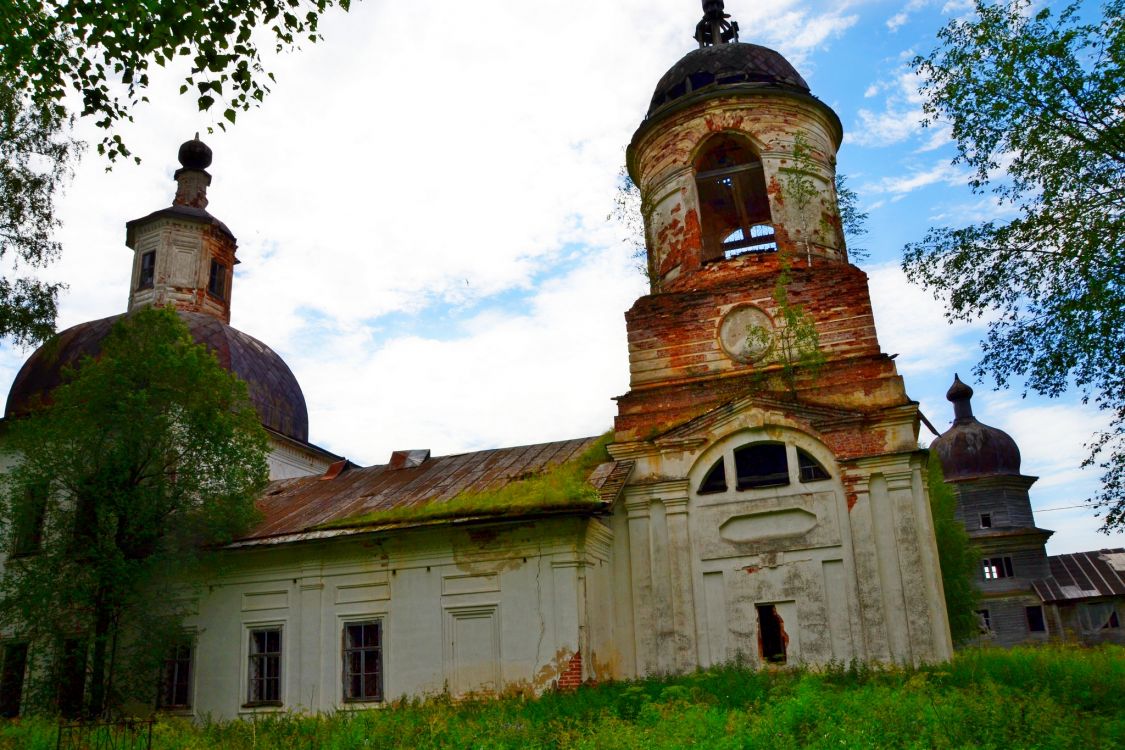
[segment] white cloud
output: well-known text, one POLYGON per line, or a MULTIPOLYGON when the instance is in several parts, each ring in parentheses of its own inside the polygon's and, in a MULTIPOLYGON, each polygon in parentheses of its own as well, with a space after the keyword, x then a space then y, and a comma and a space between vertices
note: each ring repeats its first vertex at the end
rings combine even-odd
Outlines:
POLYGON ((924 117, 922 98, 918 90, 918 78, 912 70, 899 68, 892 78, 869 85, 864 96, 871 99, 879 92, 886 92, 881 112, 866 108, 860 108, 857 114, 859 122, 850 130, 847 141, 863 146, 876 146, 881 147, 899 143, 920 135, 923 130, 921 123, 924 117))
POLYGON ((942 184, 952 186, 965 184, 967 176, 964 170, 946 162, 939 162, 926 169, 915 170, 906 175, 888 176, 865 183, 860 189, 863 194, 889 194, 893 196, 900 197, 924 187, 937 184, 942 184))
MULTIPOLYGON (((896 362, 901 373, 913 377, 951 372, 950 368, 973 357, 984 324, 980 322, 949 324, 943 316, 944 303, 930 292, 908 282, 898 264, 884 264, 867 269, 875 322, 883 351, 899 355, 896 362)), ((940 412, 936 408, 929 416, 940 412)))
POLYGON ((893 32, 897 31, 900 27, 906 23, 909 18, 908 12, 898 12, 886 21, 887 29, 893 32))

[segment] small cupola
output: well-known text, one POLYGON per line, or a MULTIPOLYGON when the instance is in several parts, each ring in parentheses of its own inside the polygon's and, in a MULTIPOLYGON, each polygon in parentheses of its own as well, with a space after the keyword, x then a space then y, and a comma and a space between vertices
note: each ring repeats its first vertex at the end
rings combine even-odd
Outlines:
POLYGON ((934 440, 930 447, 941 461, 945 479, 949 481, 996 476, 1019 476, 1021 460, 1019 449, 1013 438, 1000 429, 986 425, 978 421, 973 414, 971 403, 974 389, 962 382, 956 374, 946 397, 954 406, 954 419, 951 427, 940 436, 934 440))
POLYGON ((209 314, 229 324, 233 269, 238 262, 236 255, 237 241, 228 228, 206 210, 208 205, 207 190, 213 180, 207 169, 212 164, 212 151, 196 134, 195 138, 182 144, 177 152, 181 167, 175 171, 176 190, 172 205, 126 224, 126 245, 134 251, 133 268, 129 296, 129 311, 148 305, 174 305, 178 310, 209 314))

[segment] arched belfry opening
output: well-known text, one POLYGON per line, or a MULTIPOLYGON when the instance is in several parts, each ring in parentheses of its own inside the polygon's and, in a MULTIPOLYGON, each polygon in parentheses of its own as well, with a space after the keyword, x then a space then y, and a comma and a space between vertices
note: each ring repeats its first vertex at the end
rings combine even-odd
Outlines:
POLYGON ((746 140, 730 133, 722 133, 711 137, 699 152, 694 164, 695 180, 698 193, 704 262, 718 261, 744 253, 772 252, 777 250, 762 162, 746 140))

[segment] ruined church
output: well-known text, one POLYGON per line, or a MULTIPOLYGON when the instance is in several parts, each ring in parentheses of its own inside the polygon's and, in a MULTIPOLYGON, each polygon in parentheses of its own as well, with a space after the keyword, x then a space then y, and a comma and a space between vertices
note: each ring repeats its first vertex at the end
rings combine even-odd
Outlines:
MULTIPOLYGON (((184 642, 170 651, 157 702, 165 710, 216 718, 276 711, 332 711, 408 695, 542 689, 704 667, 740 657, 755 665, 863 661, 915 663, 948 659, 951 646, 926 485, 926 452, 918 449, 919 409, 877 338, 866 275, 849 262, 833 183, 842 122, 777 51, 741 41, 721 2, 706 1, 694 48, 662 76, 627 150, 628 169, 642 196, 651 289, 626 312, 630 375, 608 443, 595 437, 445 456, 404 449, 377 466, 357 466, 310 443, 305 399, 290 369, 268 346, 229 325, 237 245, 234 233, 208 210, 211 151, 198 139, 182 145, 173 205, 126 223, 126 244, 133 252, 128 308, 174 304, 194 336, 244 381, 271 439, 271 484, 260 499, 261 523, 225 550, 226 567, 191 603, 184 642), (458 504, 457 497, 527 480, 597 454, 582 498, 548 497, 516 507, 458 504)), ((5 417, 16 418, 60 382, 62 367, 96 351, 115 318, 76 325, 30 357, 11 389, 5 417)))

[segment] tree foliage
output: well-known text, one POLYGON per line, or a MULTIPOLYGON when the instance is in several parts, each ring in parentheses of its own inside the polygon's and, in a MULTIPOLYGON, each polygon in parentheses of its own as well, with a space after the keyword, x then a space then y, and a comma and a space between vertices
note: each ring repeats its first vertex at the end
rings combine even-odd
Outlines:
POLYGON ((853 263, 865 261, 870 257, 869 250, 858 245, 859 238, 869 233, 866 224, 869 214, 859 208, 859 196, 855 191, 847 186, 847 177, 838 172, 835 177, 835 185, 841 222, 846 241, 849 258, 853 263))
POLYGON ((59 256, 61 248, 53 235, 59 224, 55 211, 55 199, 70 174, 72 163, 81 151, 80 144, 66 135, 67 120, 52 106, 37 106, 15 89, 0 74, 0 260, 16 274, 0 278, 0 336, 11 336, 18 344, 43 340, 53 332, 59 283, 51 283, 23 273, 23 268, 42 268, 59 256))
MULTIPOLYGON (((99 359, 85 358, 66 384, 53 391, 53 405, 12 425, 6 448, 18 463, 4 478, 0 512, 14 551, 0 576, 0 627, 30 641, 42 656, 64 640, 79 638, 89 663, 85 712, 96 715, 139 691, 151 695, 158 662, 181 618, 191 572, 202 560, 206 550, 244 531, 257 515, 252 502, 267 480, 266 437, 241 381, 222 368, 206 347, 197 344, 172 309, 144 309, 118 322, 105 340, 99 359)), ((47 707, 58 688, 55 668, 32 670, 40 679, 37 704, 47 707)))
POLYGON ((15 91, 28 93, 36 105, 53 104, 62 117, 69 91, 78 95, 82 103, 78 115, 91 117, 107 133, 97 149, 111 160, 131 154, 115 129, 119 122, 132 120, 132 110, 145 96, 153 66, 164 67, 181 56, 190 60, 190 69, 179 90, 193 93, 201 111, 221 105, 223 117, 232 124, 238 114, 261 102, 274 78, 262 65, 261 45, 264 36, 278 52, 319 40, 319 15, 334 5, 347 10, 351 0, 115 0, 109 4, 98 0, 10 0, 0 20, 0 78, 7 78, 15 91))
POLYGON ((0 10, 0 259, 18 267, 14 276, 8 267, 0 281, 0 334, 25 344, 43 340, 53 331, 58 293, 63 286, 20 274, 19 267, 41 268, 57 258, 61 248, 52 235, 59 225, 54 202, 82 148, 69 134, 69 126, 75 117, 88 117, 105 132, 96 149, 112 163, 132 154, 118 131, 121 124, 132 120, 135 106, 146 99, 151 71, 185 57, 190 67, 180 86, 180 93, 194 95, 200 111, 221 111, 220 128, 236 121, 237 114, 259 104, 269 92, 273 76, 263 66, 261 49, 271 47, 278 52, 319 40, 319 16, 331 6, 350 7, 348 0, 116 0, 5 0, 0 10))
POLYGON ((990 318, 977 375, 992 375, 1000 386, 1022 381, 1027 389, 1056 397, 1072 386, 1111 414, 1111 429, 1093 436, 1088 463, 1102 467, 1102 488, 1092 501, 1102 516, 1104 531, 1125 527, 1125 219, 1125 0, 1106 0, 1099 10, 1073 3, 1058 12, 1033 7, 1029 0, 977 1, 973 16, 952 21, 939 32, 937 49, 912 62, 921 79, 928 124, 949 123, 957 151, 955 162, 971 168, 971 188, 989 195, 1015 217, 959 227, 931 228, 921 241, 906 246, 904 265, 908 278, 948 296, 948 319, 990 318))
POLYGON ((980 552, 972 543, 963 525, 955 516, 957 500, 953 490, 944 482, 940 461, 931 453, 928 465, 928 482, 932 516, 952 641, 957 644, 967 642, 979 636, 979 622, 976 611, 981 594, 975 584, 980 564, 980 552))

